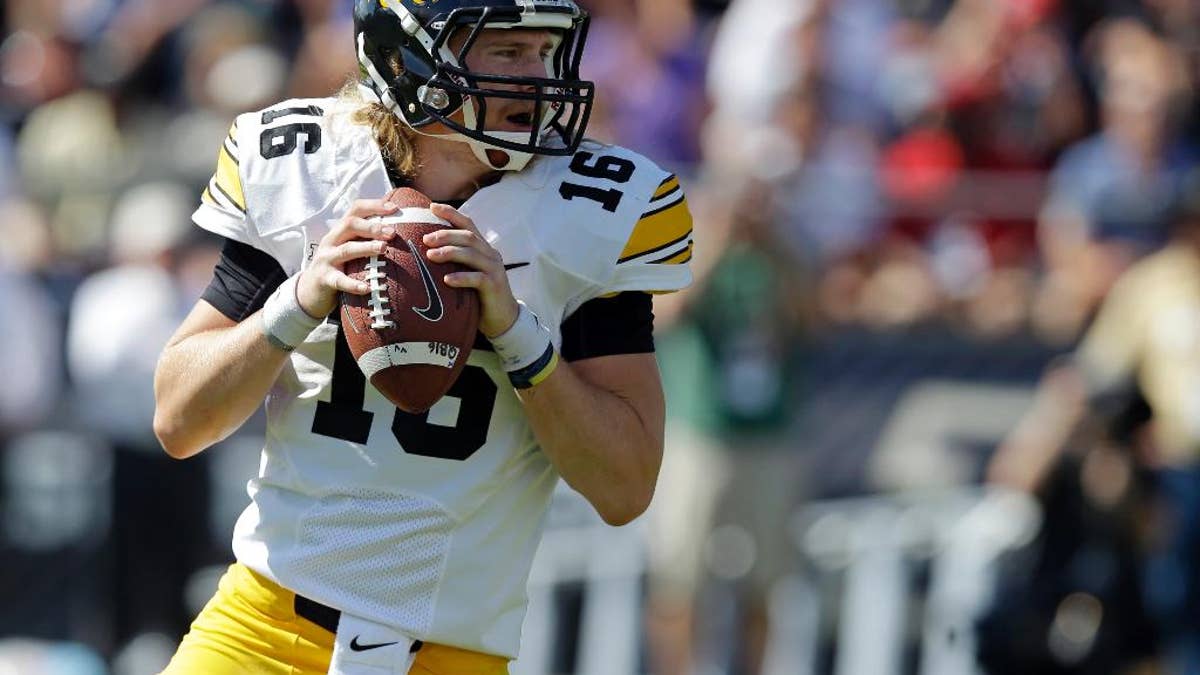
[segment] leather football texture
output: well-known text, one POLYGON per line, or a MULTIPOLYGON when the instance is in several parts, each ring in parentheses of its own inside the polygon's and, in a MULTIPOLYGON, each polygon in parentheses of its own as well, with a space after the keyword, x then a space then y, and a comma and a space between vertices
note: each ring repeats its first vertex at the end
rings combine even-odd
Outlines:
POLYGON ((446 285, 443 278, 447 273, 469 269, 457 263, 434 263, 427 258, 428 247, 421 241, 425 234, 450 226, 431 214, 429 197, 411 188, 396 188, 385 197, 400 207, 399 212, 379 219, 397 229, 381 254, 348 262, 344 269, 350 277, 370 284, 370 295, 341 294, 341 322, 347 345, 370 383, 402 411, 423 414, 448 392, 466 364, 478 330, 480 307, 477 292, 471 288, 458 289, 446 285))

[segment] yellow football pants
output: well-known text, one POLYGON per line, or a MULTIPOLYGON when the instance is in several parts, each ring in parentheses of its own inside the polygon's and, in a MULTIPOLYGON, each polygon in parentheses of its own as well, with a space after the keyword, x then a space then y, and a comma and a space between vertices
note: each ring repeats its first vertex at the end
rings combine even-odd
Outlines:
MULTIPOLYGON (((294 594, 240 564, 233 564, 220 581, 218 590, 193 623, 163 675, 319 675, 327 672, 332 654, 334 639, 333 633, 294 613, 294 594)), ((426 642, 418 652, 409 675, 507 675, 508 659, 426 642)))

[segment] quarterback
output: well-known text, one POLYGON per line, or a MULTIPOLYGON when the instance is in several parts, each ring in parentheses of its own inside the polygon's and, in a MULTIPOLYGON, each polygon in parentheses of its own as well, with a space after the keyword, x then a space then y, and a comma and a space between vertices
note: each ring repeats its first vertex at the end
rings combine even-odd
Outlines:
POLYGON ((163 351, 156 374, 155 432, 170 456, 189 458, 231 434, 265 401, 267 431, 258 475, 247 486, 252 500, 234 528, 234 563, 182 642, 165 673, 210 675, 307 673, 457 675, 504 673, 517 652, 526 605, 525 585, 553 488, 560 477, 589 500, 604 521, 617 526, 638 517, 650 502, 662 458, 664 401, 653 352, 651 294, 675 291, 690 283, 691 219, 677 178, 630 150, 584 140, 594 86, 578 77, 588 18, 572 0, 356 0, 354 15, 360 78, 333 97, 286 102, 236 118, 193 220, 226 241, 211 284, 163 351), (339 295, 370 292, 344 272, 346 262, 378 254, 392 233, 378 219, 398 210, 382 197, 404 185, 433 198, 432 213, 452 226, 424 237, 430 260, 463 264, 445 283, 475 290, 480 298, 480 337, 450 393, 423 415, 399 411, 367 382, 347 346, 338 317, 339 295))

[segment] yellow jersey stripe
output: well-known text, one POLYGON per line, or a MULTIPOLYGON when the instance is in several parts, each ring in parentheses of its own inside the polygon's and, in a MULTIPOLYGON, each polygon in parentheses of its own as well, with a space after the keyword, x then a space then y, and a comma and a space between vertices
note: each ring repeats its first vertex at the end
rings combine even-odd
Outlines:
POLYGON ((652 201, 648 205, 649 209, 640 217, 644 220, 661 212, 667 211, 685 200, 685 197, 682 192, 677 190, 660 199, 652 201))
POLYGON ((687 248, 682 251, 659 260, 653 261, 656 264, 673 265, 682 264, 690 261, 692 257, 694 243, 689 242, 687 248))
POLYGON ((208 187, 206 186, 202 194, 202 201, 206 202, 213 205, 218 205, 217 201, 212 195, 208 187))
POLYGON ((221 208, 227 210, 234 210, 241 211, 243 214, 247 212, 242 210, 234 203, 232 199, 221 187, 217 182, 215 174, 208 184, 208 190, 216 205, 221 208))
POLYGON ((223 145, 223 149, 227 152, 236 164, 240 165, 240 161, 238 157, 238 150, 233 141, 232 137, 228 137, 223 145))
POLYGON ((210 197, 215 205, 222 209, 229 210, 237 210, 237 207, 232 200, 217 183, 217 178, 215 174, 209 181, 207 188, 210 197))
POLYGON ((246 209, 244 192, 238 171, 238 164, 229 153, 227 149, 223 146, 219 154, 217 168, 215 177, 217 186, 226 197, 239 209, 244 212, 246 209))
POLYGON ((679 187, 679 181, 676 176, 672 176, 663 182, 653 195, 652 199, 657 199, 669 193, 679 187))
MULTIPOLYGON (((673 249, 677 249, 681 244, 691 244, 692 229, 688 231, 678 238, 651 249, 637 253, 627 257, 618 260, 618 264, 624 263, 637 258, 643 258, 652 254, 673 249)), ((662 259, 644 261, 642 262, 657 263, 662 259)), ((668 256, 676 255, 674 251, 668 254, 668 256)))
POLYGON ((679 201, 663 209, 653 211, 642 218, 637 224, 619 258, 620 262, 652 252, 685 238, 690 234, 692 227, 692 218, 685 198, 681 197, 679 201))

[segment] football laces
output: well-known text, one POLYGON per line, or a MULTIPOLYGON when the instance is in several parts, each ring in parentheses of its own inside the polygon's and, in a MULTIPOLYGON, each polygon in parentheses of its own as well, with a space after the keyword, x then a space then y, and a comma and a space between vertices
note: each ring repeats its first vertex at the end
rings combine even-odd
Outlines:
POLYGON ((372 255, 367 264, 365 278, 370 288, 370 296, 368 303, 371 309, 369 316, 372 320, 371 328, 375 329, 394 328, 395 323, 388 319, 392 310, 387 306, 390 300, 387 296, 386 275, 384 271, 387 263, 377 255, 372 255))

